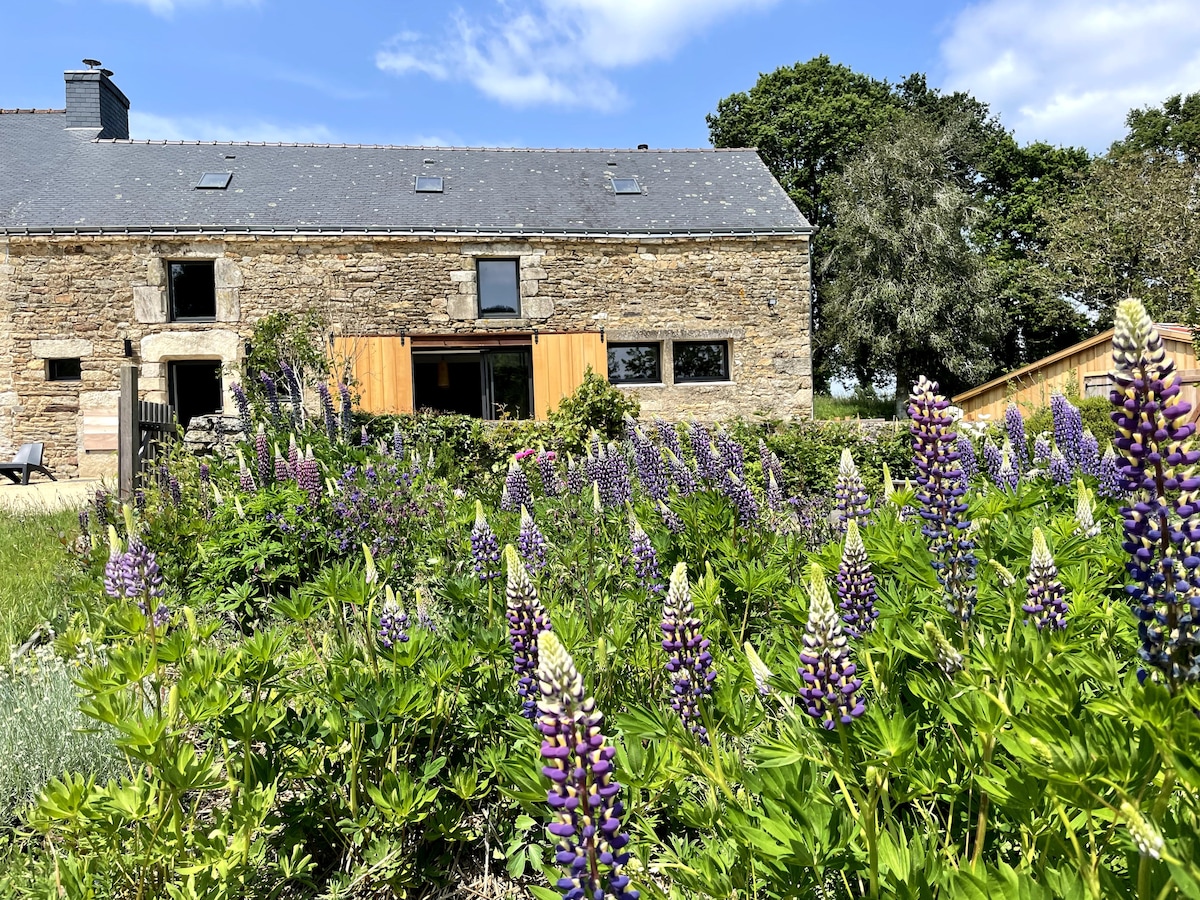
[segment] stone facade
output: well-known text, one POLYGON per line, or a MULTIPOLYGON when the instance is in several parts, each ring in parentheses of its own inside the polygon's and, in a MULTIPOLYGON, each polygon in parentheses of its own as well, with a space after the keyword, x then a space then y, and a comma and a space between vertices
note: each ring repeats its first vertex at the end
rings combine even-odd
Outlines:
POLYGON ((647 416, 714 419, 735 416, 810 417, 812 406, 810 359, 810 274, 807 236, 486 239, 458 236, 282 237, 250 235, 184 238, 117 236, 19 236, 0 237, 0 457, 29 439, 45 441, 49 465, 60 474, 112 474, 116 458, 108 444, 126 338, 132 342, 145 400, 166 400, 166 364, 175 359, 213 359, 236 368, 256 319, 276 310, 319 311, 340 335, 454 335, 505 332, 572 332, 604 329, 607 341, 662 341, 664 384, 623 388, 637 394, 647 416), (213 258, 217 307, 216 322, 168 322, 166 261, 213 258), (518 258, 523 317, 519 319, 476 318, 476 260, 481 257, 518 258), (723 383, 672 384, 670 358, 672 340, 729 340, 731 380, 723 383), (77 356, 82 362, 81 381, 49 382, 45 359, 77 356))

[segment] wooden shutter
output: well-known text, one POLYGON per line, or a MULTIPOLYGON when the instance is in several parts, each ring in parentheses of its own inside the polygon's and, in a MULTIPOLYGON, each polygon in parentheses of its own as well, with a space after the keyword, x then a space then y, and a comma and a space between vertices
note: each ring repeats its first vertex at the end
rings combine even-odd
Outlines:
POLYGON ((563 334, 542 334, 532 346, 534 401, 534 415, 536 419, 545 419, 550 411, 556 409, 561 400, 572 392, 582 383, 588 366, 603 379, 607 380, 607 352, 598 332, 563 334))
POLYGON ((413 380, 411 347, 398 336, 371 336, 367 337, 339 337, 334 339, 334 351, 335 364, 346 367, 355 383, 354 387, 360 397, 360 408, 367 413, 412 413, 414 409, 413 380))

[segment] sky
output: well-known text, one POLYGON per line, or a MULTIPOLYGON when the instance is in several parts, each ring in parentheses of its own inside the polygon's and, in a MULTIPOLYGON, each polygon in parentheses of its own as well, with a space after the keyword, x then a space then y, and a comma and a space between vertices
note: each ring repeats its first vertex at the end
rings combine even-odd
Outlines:
POLYGON ((933 86, 966 90, 988 104, 1019 140, 1078 145, 1100 153, 1121 134, 1128 109, 1160 103, 1171 94, 1200 91, 1200 0, 911 0, 901 3, 870 0, 356 0, 5 0, 4 53, 0 55, 0 107, 63 107, 63 72, 88 57, 100 60, 131 101, 131 134, 138 139, 327 142, 508 147, 707 147, 706 116, 723 96, 750 88, 760 74, 823 54, 862 73, 893 81, 923 71, 933 86))

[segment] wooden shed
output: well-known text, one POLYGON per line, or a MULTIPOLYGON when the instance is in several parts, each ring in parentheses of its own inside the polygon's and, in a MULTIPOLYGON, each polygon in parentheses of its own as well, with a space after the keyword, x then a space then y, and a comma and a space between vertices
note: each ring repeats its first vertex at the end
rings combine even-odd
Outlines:
MULTIPOLYGON (((953 397, 953 403, 962 409, 966 420, 1002 420, 1007 405, 1014 402, 1026 412, 1048 405, 1053 392, 1076 393, 1085 397, 1108 397, 1110 389, 1108 374, 1112 366, 1112 328, 1077 344, 953 397)), ((1189 328, 1167 324, 1156 326, 1163 338, 1167 353, 1174 361, 1183 381, 1182 398, 1190 401, 1195 410, 1200 392, 1200 367, 1189 328)))

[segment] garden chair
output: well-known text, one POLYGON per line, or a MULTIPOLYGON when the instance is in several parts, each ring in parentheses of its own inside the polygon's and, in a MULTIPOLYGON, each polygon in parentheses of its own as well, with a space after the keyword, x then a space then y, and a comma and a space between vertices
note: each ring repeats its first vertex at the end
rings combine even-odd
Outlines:
POLYGON ((37 442, 23 444, 11 462, 7 463, 0 463, 0 473, 7 477, 10 481, 28 486, 31 473, 39 472, 45 475, 52 481, 57 480, 42 463, 44 443, 37 442))

